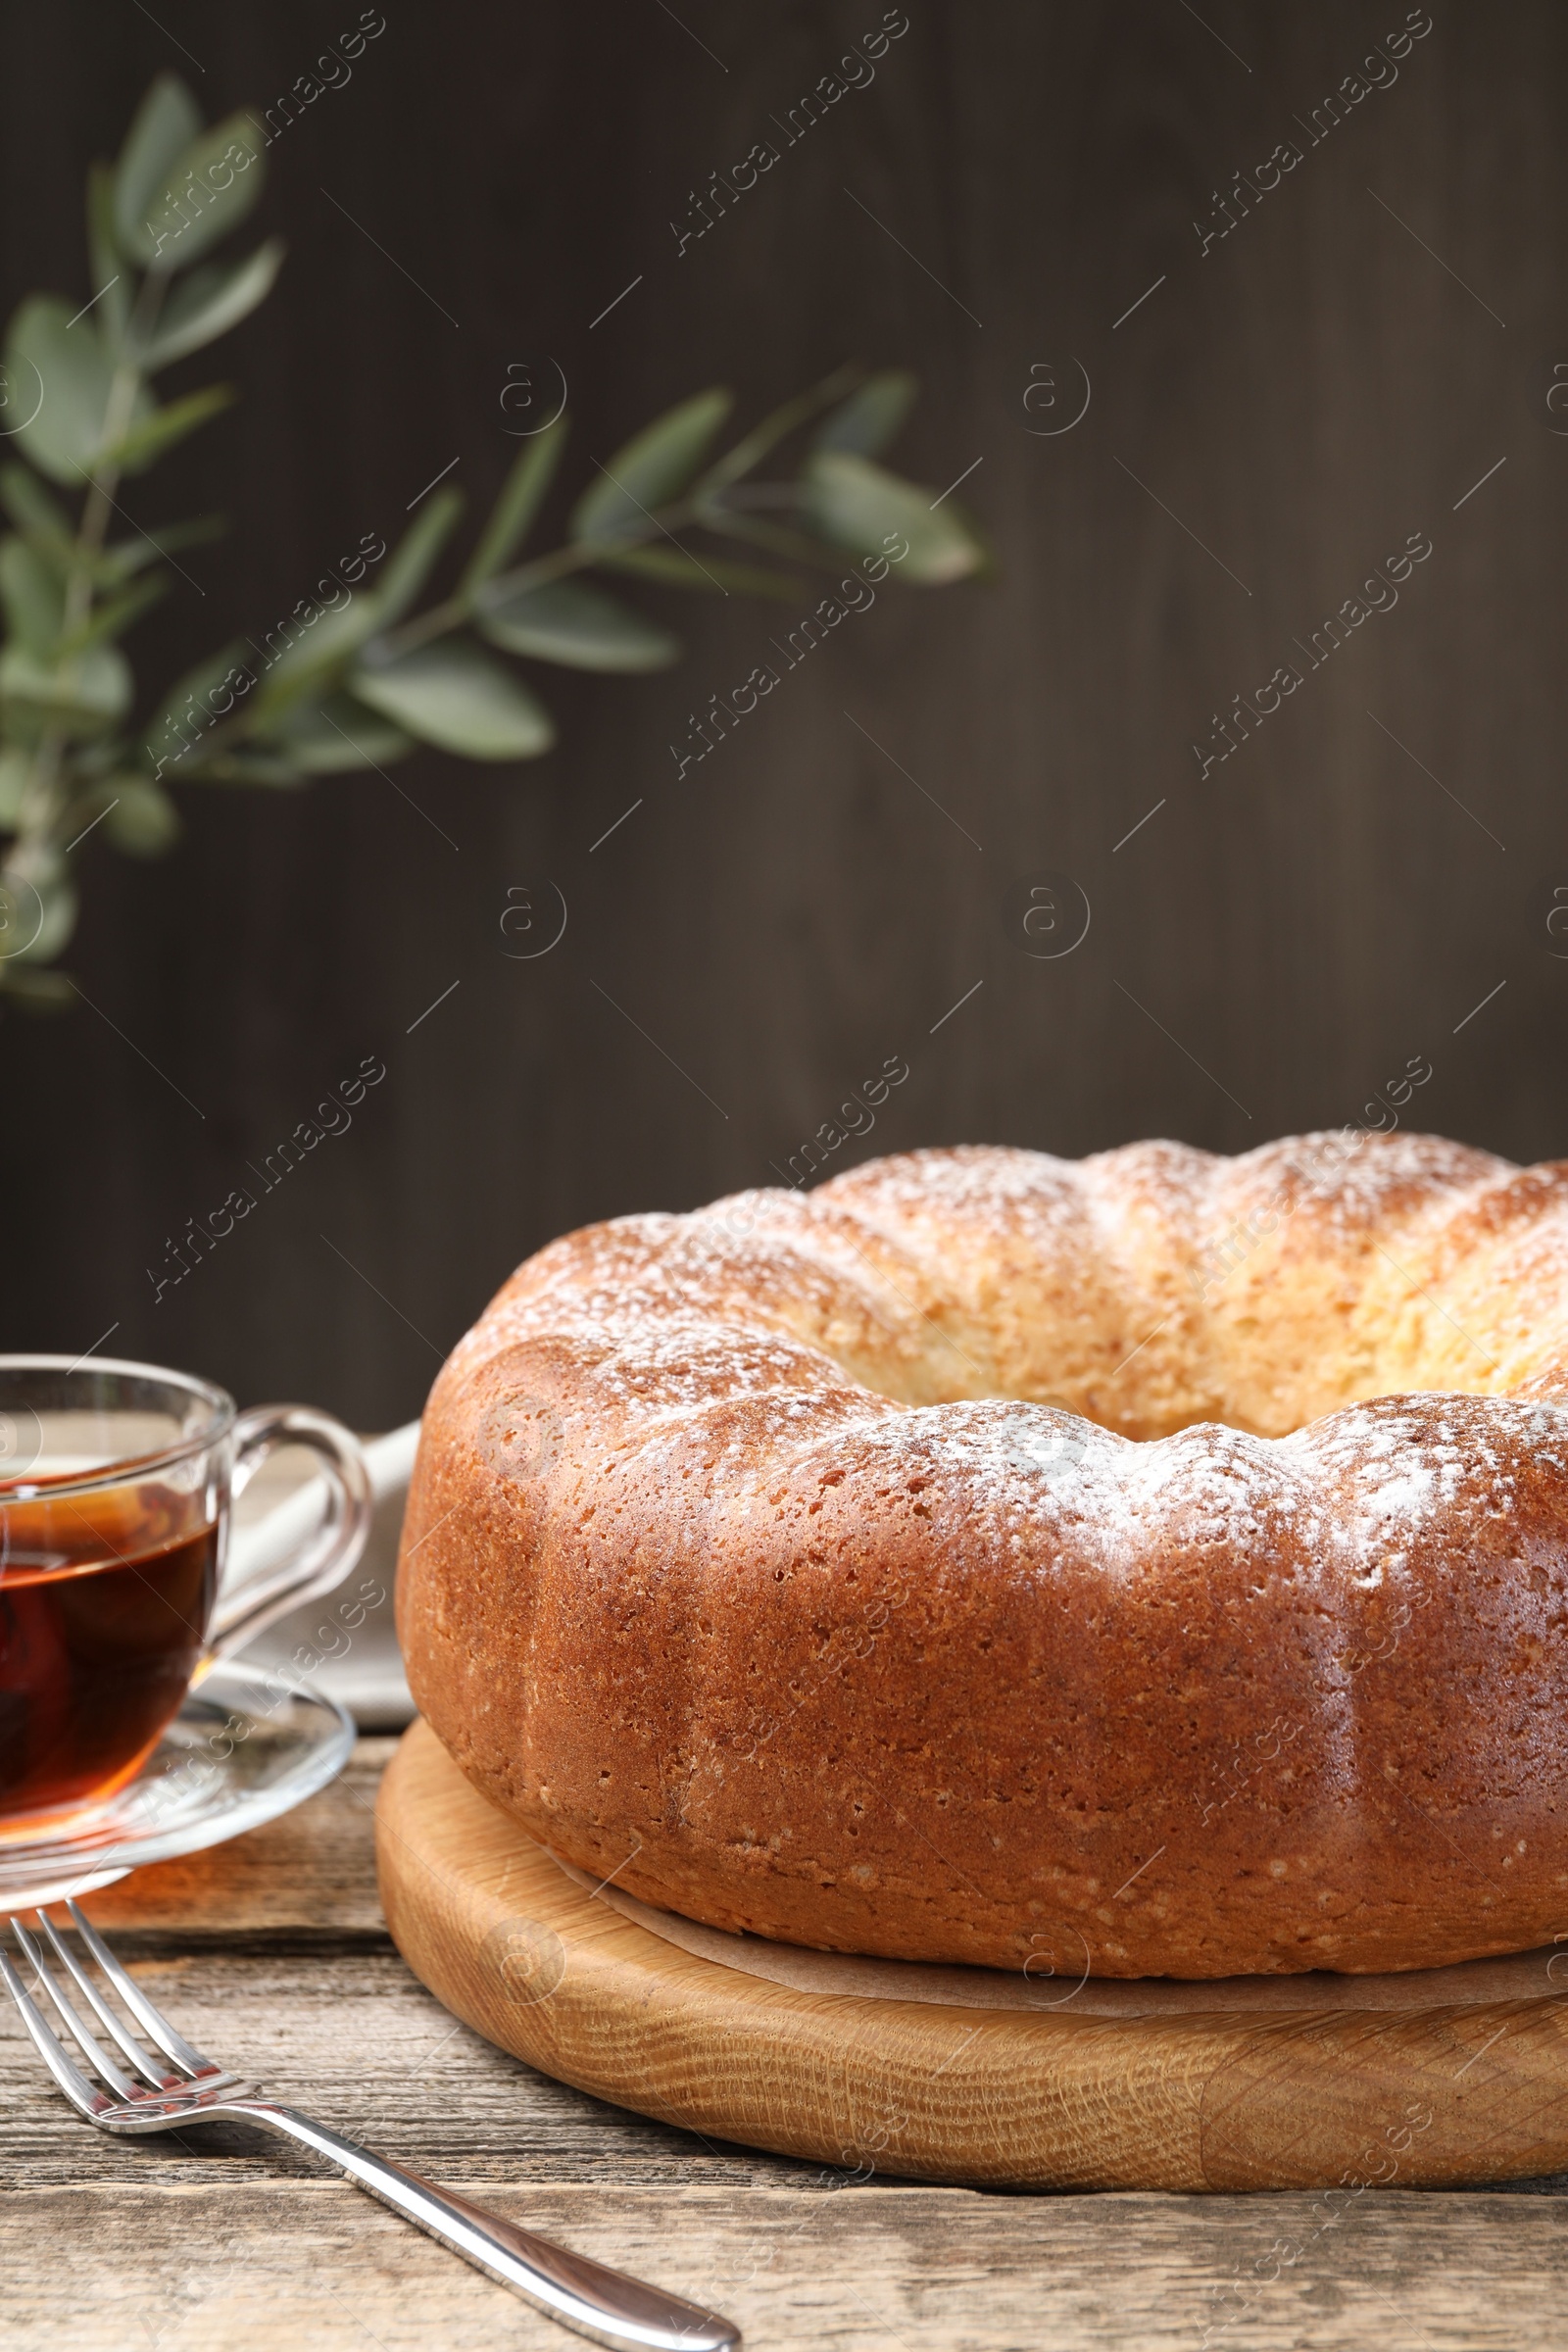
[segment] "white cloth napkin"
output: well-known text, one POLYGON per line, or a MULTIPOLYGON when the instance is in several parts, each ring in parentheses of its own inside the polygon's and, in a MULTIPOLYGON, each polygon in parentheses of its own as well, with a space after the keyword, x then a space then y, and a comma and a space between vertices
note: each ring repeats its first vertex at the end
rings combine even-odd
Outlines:
MULTIPOLYGON (((398 1545, 419 1426, 415 1422, 364 1443, 376 1507, 365 1554, 336 1591, 296 1610, 264 1631, 244 1652, 247 1661, 269 1669, 289 1664, 353 1714, 362 1731, 397 1729, 411 1720, 415 1711, 397 1645, 393 1620, 393 1592, 398 1545)), ((324 1477, 306 1473, 282 1490, 281 1498, 258 1514, 241 1506, 230 1536, 228 1578, 240 1582, 276 1564, 304 1541, 320 1518, 327 1498, 324 1477)))

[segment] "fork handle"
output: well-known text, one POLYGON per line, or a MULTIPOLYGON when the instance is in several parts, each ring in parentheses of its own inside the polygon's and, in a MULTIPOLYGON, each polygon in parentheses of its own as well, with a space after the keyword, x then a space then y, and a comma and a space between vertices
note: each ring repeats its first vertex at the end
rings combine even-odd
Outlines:
POLYGON ((284 2105, 243 2097, 225 2100, 205 2111, 208 2117, 240 2117, 285 2133, 320 2154, 371 2195, 568 2328, 602 2345, 651 2352, 736 2352, 741 2332, 725 2319, 553 2243, 377 2156, 284 2105))

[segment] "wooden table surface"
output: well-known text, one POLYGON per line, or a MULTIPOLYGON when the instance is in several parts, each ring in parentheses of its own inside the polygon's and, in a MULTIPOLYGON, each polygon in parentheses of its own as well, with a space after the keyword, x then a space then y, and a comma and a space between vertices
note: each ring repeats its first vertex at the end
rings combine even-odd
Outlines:
MULTIPOLYGON (((1313 2195, 1001 2194, 866 2180, 700 2138, 609 2107, 533 2073, 454 2022, 408 1973, 385 1934, 372 1874, 371 1804, 391 1741, 366 1739, 339 1784, 284 1821, 192 1860, 142 1872, 88 1904, 156 1997, 198 2043, 282 2100, 526 2224, 732 2315, 752 2347, 834 2347, 836 2352, 1040 2352, 1040 2347, 1305 2352, 1529 2352, 1568 2340, 1568 2178, 1500 2191, 1374 2190, 1324 2203, 1313 2195)), ((8 2006, 0 2022, 0 2321, 6 2346, 108 2352, 234 2352, 234 2347, 557 2348, 574 2340, 287 2143, 228 2126, 120 2144, 83 2126, 51 2088, 8 2006)))

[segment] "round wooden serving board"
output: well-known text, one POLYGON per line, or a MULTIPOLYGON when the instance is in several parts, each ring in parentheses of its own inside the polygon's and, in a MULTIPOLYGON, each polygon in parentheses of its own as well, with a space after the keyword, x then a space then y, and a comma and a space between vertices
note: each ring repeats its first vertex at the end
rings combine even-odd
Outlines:
POLYGON ((1220 1985, 1152 1981, 1026 1987, 1007 1976, 828 1959, 670 1920, 664 1933, 641 1923, 658 1915, 590 1890, 469 1786, 431 1733, 416 1722, 385 1774, 377 1809, 377 1864, 388 1928, 410 1966, 455 2015, 529 2064, 599 2097, 703 2133, 879 2176, 1055 2187, 1215 2189, 1444 2184, 1528 2177, 1568 2169, 1568 1988, 1550 1978, 1551 1951, 1404 1976, 1239 1979, 1220 1985), (833 1969, 876 1993, 804 1989, 801 1981, 833 1969), (896 1997, 904 1984, 930 1986, 917 1998, 896 1997))

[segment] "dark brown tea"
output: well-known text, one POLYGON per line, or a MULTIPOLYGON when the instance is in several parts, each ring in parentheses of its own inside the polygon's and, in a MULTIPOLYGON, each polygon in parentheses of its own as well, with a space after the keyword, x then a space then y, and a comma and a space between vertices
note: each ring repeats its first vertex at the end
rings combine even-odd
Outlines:
POLYGON ((218 1528, 191 1522, 189 1502, 143 1487, 82 1498, 0 1503, 0 1835, 38 1832, 37 1816, 93 1803, 129 1781, 178 1708, 202 1654, 216 1587, 218 1528))

